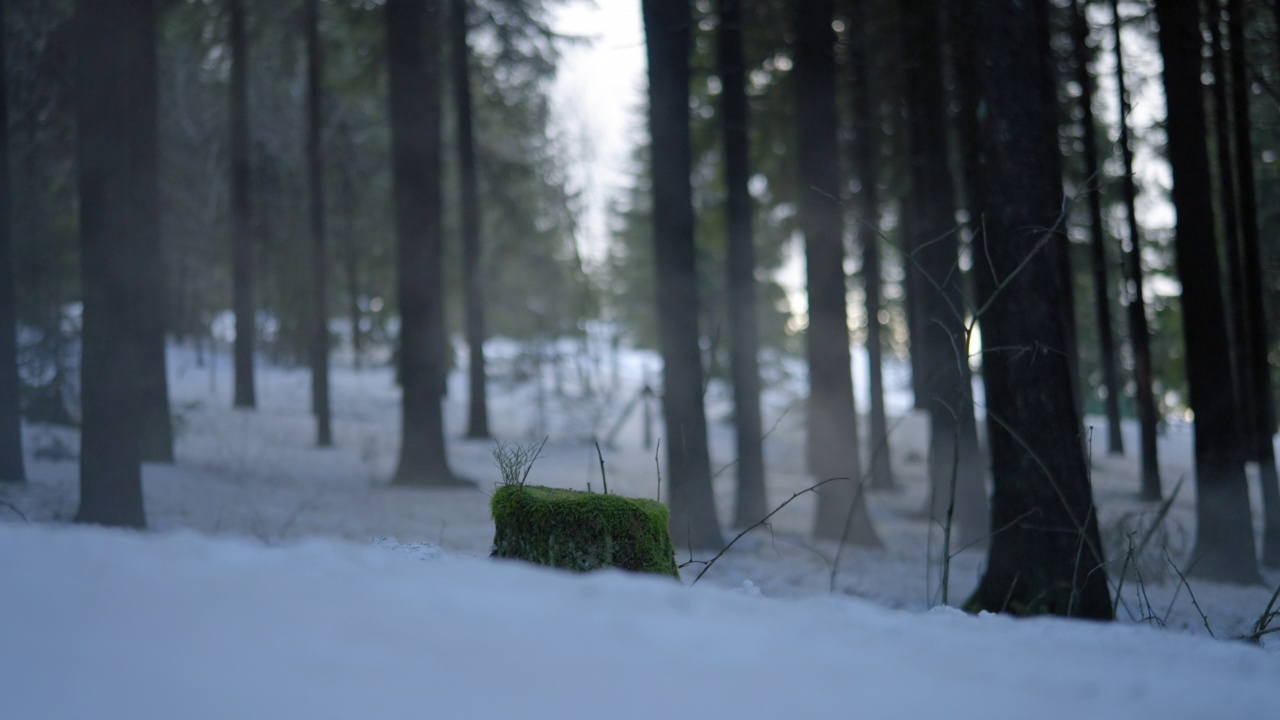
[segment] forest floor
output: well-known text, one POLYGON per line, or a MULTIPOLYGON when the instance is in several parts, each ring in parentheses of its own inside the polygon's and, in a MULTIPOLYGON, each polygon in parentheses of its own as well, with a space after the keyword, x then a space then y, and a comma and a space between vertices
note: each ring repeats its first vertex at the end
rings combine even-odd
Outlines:
MULTIPOLYGON (((955 610, 979 579, 984 552, 966 549, 951 560, 951 583, 943 603, 940 530, 923 520, 926 423, 892 394, 894 490, 868 493, 869 511, 885 547, 869 550, 838 547, 808 537, 815 501, 807 492, 727 552, 692 593, 677 585, 613 572, 580 577, 486 559, 494 535, 487 496, 499 479, 492 442, 460 439, 465 420, 465 374, 454 372, 445 411, 452 469, 476 482, 475 489, 414 489, 389 486, 398 446, 399 393, 389 366, 335 362, 333 376, 335 448, 315 448, 306 370, 259 366, 257 411, 232 410, 228 356, 173 346, 168 360, 179 460, 145 467, 147 535, 69 525, 78 501, 77 431, 42 424, 25 427, 29 483, 0 485, 0 615, 17 620, 0 625, 0 698, 21 717, 308 717, 679 716, 709 703, 715 717, 815 716, 858 710, 869 716, 1079 716, 1280 717, 1280 642, 1269 634, 1260 647, 1230 639, 1249 632, 1280 580, 1280 573, 1266 572, 1267 588, 1179 580, 1195 527, 1189 428, 1172 423, 1160 443, 1166 493, 1185 477, 1170 513, 1125 581, 1116 625, 967 616, 955 610)), ((501 442, 546 442, 528 482, 574 488, 599 487, 600 466, 593 438, 600 437, 611 492, 649 498, 658 494, 657 433, 646 448, 641 388, 659 364, 653 355, 626 351, 616 357, 567 341, 559 363, 536 364, 511 342, 492 345, 492 430, 501 442)), ((803 473, 801 382, 774 363, 764 408, 770 501, 776 505, 814 482, 803 473)), ((1094 491, 1112 565, 1123 560, 1128 534, 1151 524, 1158 506, 1135 499, 1138 463, 1129 456, 1092 455, 1094 491)), ((720 518, 727 518, 733 496, 732 435, 725 389, 713 381, 707 397, 720 518)), ((1130 449, 1138 445, 1134 427, 1125 427, 1130 449)), ((685 568, 686 585, 700 567, 685 568)))

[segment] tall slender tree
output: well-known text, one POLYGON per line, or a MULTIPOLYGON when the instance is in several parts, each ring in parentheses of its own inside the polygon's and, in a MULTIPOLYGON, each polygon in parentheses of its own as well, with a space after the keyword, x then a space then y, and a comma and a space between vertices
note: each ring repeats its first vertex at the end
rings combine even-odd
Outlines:
POLYGON ((857 178, 857 191, 854 198, 855 232, 861 243, 862 275, 867 322, 866 350, 868 355, 870 479, 872 488, 889 488, 894 484, 884 396, 883 363, 883 340, 884 324, 881 319, 883 289, 880 244, 879 145, 881 122, 871 90, 872 63, 868 46, 871 40, 867 25, 867 0, 849 0, 849 100, 853 118, 854 136, 851 145, 851 163, 857 178))
POLYGON ((861 467, 853 392, 847 310, 847 286, 845 274, 837 131, 835 39, 833 28, 834 0, 799 0, 794 6, 794 63, 799 183, 799 222, 805 241, 808 301, 808 327, 805 335, 808 358, 810 389, 808 409, 807 457, 810 471, 817 479, 848 478, 848 482, 835 482, 819 497, 815 536, 836 539, 845 538, 856 545, 879 545, 861 490, 861 467))
POLYGON ((16 310, 14 284, 13 249, 10 212, 9 137, 7 78, 8 66, 4 28, 5 2, 0 0, 0 481, 22 482, 26 480, 22 449, 16 333, 16 310))
POLYGON ((1237 407, 1230 386, 1231 371, 1217 247, 1213 235, 1215 224, 1206 140, 1207 126, 1202 95, 1200 13, 1199 4, 1170 0, 1157 0, 1156 8, 1167 108, 1168 157, 1173 173, 1172 198, 1177 215, 1176 240, 1178 276, 1182 284, 1182 302, 1190 407, 1195 415, 1194 431, 1197 492, 1197 536, 1190 571, 1198 576, 1229 582, 1249 583, 1259 581, 1243 453, 1236 430, 1237 407))
POLYGON ((421 486, 454 486, 465 483, 454 475, 447 464, 442 406, 446 342, 443 307, 442 246, 440 29, 442 18, 438 0, 388 0, 384 8, 387 46, 395 217, 398 242, 397 287, 400 307, 399 370, 402 393, 402 441, 399 460, 393 480, 394 484, 421 486))
POLYGON ((914 58, 906 73, 908 118, 909 178, 911 203, 915 211, 910 228, 912 253, 906 260, 916 266, 921 282, 917 303, 921 313, 921 334, 913 340, 913 353, 920 353, 930 424, 929 476, 931 487, 928 515, 941 523, 951 511, 961 530, 960 540, 964 545, 978 541, 988 534, 987 502, 969 384, 968 351, 964 326, 966 309, 959 267, 959 233, 955 221, 956 194, 949 168, 941 33, 942 3, 935 1, 913 3, 905 12, 907 49, 914 58))
POLYGON ((451 0, 450 16, 452 63, 451 62, 454 107, 457 114, 457 143, 463 258, 463 279, 465 300, 466 334, 469 351, 468 377, 469 381, 469 394, 467 438, 489 438, 485 358, 484 354, 485 326, 481 264, 480 211, 475 149, 473 137, 473 111, 470 80, 470 48, 468 42, 467 0, 451 0))
POLYGON ((692 16, 688 0, 642 0, 648 64, 649 126, 651 135, 652 161, 653 234, 660 343, 663 356, 663 415, 665 420, 671 533, 677 545, 709 549, 721 546, 722 539, 713 498, 702 387, 703 377, 698 325, 698 298, 691 182, 691 145, 689 118, 689 64, 692 16))
POLYGON ((249 124, 248 111, 248 52, 244 0, 228 0, 230 67, 230 167, 232 286, 232 302, 235 318, 234 363, 234 406, 240 408, 256 408, 256 393, 254 377, 254 360, 256 333, 254 294, 254 260, 251 224, 249 124))
POLYGON ((328 250, 325 225, 324 163, 323 146, 323 60, 320 33, 319 0, 305 0, 304 23, 306 27, 308 99, 307 104, 307 148, 309 183, 309 202, 311 230, 311 306, 310 353, 312 410, 317 422, 317 444, 323 448, 333 445, 329 375, 328 250))
POLYGON ((974 203, 985 223, 973 253, 980 260, 974 273, 984 347, 991 349, 983 361, 994 484, 991 525, 1002 529, 991 538, 987 570, 967 607, 1024 614, 1047 613, 1109 619, 1113 612, 1102 568, 1103 556, 1083 444, 1073 441, 1081 428, 1068 355, 1072 338, 1061 307, 1070 298, 1062 285, 1064 254, 1052 251, 1054 229, 1059 226, 1062 192, 1055 124, 1047 117, 1056 111, 1054 90, 1043 73, 1026 71, 1040 66, 1050 51, 1047 34, 1040 31, 1049 7, 1045 0, 1017 3, 994 0, 976 0, 956 14, 957 32, 982 36, 983 42, 968 43, 966 56, 957 58, 961 83, 974 89, 978 146, 973 154, 974 203))
POLYGON ((1261 247, 1254 175, 1250 114, 1249 86, 1244 80, 1247 69, 1244 11, 1240 0, 1227 0, 1231 74, 1233 78, 1232 99, 1241 236, 1241 259, 1243 279, 1243 303, 1247 310, 1246 326, 1243 331, 1248 338, 1249 377, 1252 389, 1248 421, 1251 430, 1245 435, 1253 442, 1248 455, 1259 464, 1264 516, 1264 529, 1261 562, 1269 568, 1280 567, 1280 474, 1277 469, 1273 440, 1276 426, 1271 371, 1268 355, 1270 336, 1263 293, 1261 247))
POLYGON ((1223 38, 1221 4, 1216 0, 1209 0, 1206 22, 1210 30, 1210 51, 1212 75, 1213 124, 1217 166, 1219 216, 1222 224, 1229 321, 1230 352, 1235 400, 1242 412, 1236 419, 1243 445, 1252 448, 1249 436, 1252 431, 1251 423, 1246 420, 1250 415, 1252 386, 1248 347, 1250 342, 1247 323, 1247 309, 1245 304, 1239 216, 1239 200, 1236 183, 1228 78, 1226 70, 1226 49, 1223 38))
POLYGON ((1091 53, 1089 42, 1089 26, 1082 6, 1085 0, 1071 0, 1071 29, 1076 81, 1080 88, 1080 100, 1085 186, 1089 216, 1090 250, 1095 309, 1099 342, 1099 359, 1102 370, 1108 428, 1108 454, 1122 455, 1124 450, 1119 401, 1121 389, 1119 384, 1111 317, 1106 234, 1104 229, 1101 198, 1103 180, 1099 161, 1095 121, 1093 112, 1094 80, 1089 68, 1091 53))
POLYGON ((1122 185, 1127 226, 1127 246, 1125 250, 1126 294, 1130 344, 1134 359, 1135 402, 1140 425, 1141 467, 1140 498, 1154 502, 1162 497, 1157 442, 1158 417, 1154 395, 1150 334, 1146 313, 1141 252, 1142 238, 1136 214, 1136 187, 1133 153, 1128 124, 1130 108, 1122 41, 1122 23, 1118 0, 1112 0, 1113 32, 1119 112, 1118 143, 1122 161, 1122 185))
POLYGON ((83 309, 82 372, 81 378, 82 428, 78 522, 139 527, 146 526, 141 479, 142 442, 146 428, 141 388, 147 337, 138 329, 144 324, 148 307, 161 305, 154 281, 144 276, 158 267, 158 181, 156 28, 155 7, 151 0, 82 0, 75 5, 77 146, 83 309))
POLYGON ((733 385, 738 488, 734 518, 735 526, 746 527, 760 520, 767 514, 758 356, 757 302, 755 288, 755 253, 752 226, 753 206, 748 185, 750 177, 749 142, 749 113, 746 89, 746 65, 743 48, 743 16, 741 0, 718 0, 717 68, 722 84, 720 112, 724 138, 725 172, 727 190, 726 209, 728 233, 727 271, 730 354, 733 385))

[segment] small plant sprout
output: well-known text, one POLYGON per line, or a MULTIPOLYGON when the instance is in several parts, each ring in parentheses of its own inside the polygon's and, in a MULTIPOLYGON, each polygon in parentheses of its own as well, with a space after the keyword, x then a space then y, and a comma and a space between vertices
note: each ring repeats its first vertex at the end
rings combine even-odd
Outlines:
POLYGON ((532 443, 524 444, 498 441, 492 451, 493 458, 502 476, 502 486, 513 485, 519 487, 523 487, 530 471, 535 462, 542 457, 541 452, 547 440, 545 436, 542 441, 536 445, 532 443))

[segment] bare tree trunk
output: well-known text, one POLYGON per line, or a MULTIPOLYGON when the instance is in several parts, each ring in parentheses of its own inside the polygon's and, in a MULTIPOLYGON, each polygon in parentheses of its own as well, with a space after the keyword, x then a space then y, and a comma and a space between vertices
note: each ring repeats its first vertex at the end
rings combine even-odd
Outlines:
POLYGON ((807 446, 810 471, 819 481, 842 476, 850 482, 832 483, 832 491, 820 495, 814 535, 831 539, 846 537, 853 545, 880 546, 859 488, 862 478, 851 372, 850 344, 847 321, 847 282, 845 274, 837 132, 835 41, 833 29, 834 0, 802 0, 794 5, 795 30, 794 71, 796 85, 799 187, 799 223, 805 238, 809 322, 805 337, 808 354, 810 387, 807 446))
POLYGON ((1221 14, 1218 0, 1209 0, 1209 14, 1206 20, 1210 30, 1211 67, 1214 79, 1212 90, 1216 158, 1218 166, 1218 206, 1222 219, 1226 265, 1229 350, 1231 359, 1233 394, 1242 414, 1236 418, 1244 447, 1251 448, 1253 444, 1248 437, 1253 428, 1246 418, 1251 417, 1252 385, 1248 347, 1250 340, 1247 325, 1247 309, 1245 304, 1240 232, 1238 219, 1239 199, 1237 193, 1233 153, 1231 116, 1228 98, 1228 82, 1221 26, 1221 14))
POLYGON ((907 70, 907 86, 910 194, 915 211, 912 226, 912 253, 906 260, 916 266, 921 283, 918 303, 922 333, 912 350, 922 355, 927 407, 931 420, 929 463, 930 499, 926 514, 936 522, 944 522, 950 508, 954 507, 961 545, 979 541, 988 534, 987 500, 969 386, 968 351, 965 334, 965 302, 959 265, 959 232, 955 219, 955 190, 949 168, 942 49, 940 2, 916 2, 906 13, 906 44, 914 61, 907 70))
POLYGON ((312 409, 317 421, 317 444, 322 447, 333 446, 329 376, 328 251, 325 228, 324 166, 323 149, 323 71, 322 50, 319 32, 319 0, 306 0, 305 16, 308 62, 307 149, 310 190, 312 300, 310 353, 312 409))
POLYGON ((1089 27, 1081 4, 1084 0, 1072 0, 1072 32, 1076 77, 1081 89, 1080 104, 1082 112, 1081 123, 1083 135, 1085 178, 1090 225, 1090 242, 1095 308, 1098 325, 1100 360, 1106 397, 1105 406, 1108 424, 1108 454, 1124 455, 1119 402, 1121 390, 1118 379, 1110 305, 1107 251, 1101 204, 1101 190, 1103 182, 1098 155, 1095 121, 1093 111, 1094 82, 1089 69, 1090 50, 1088 44, 1089 27))
POLYGON ((158 266, 158 100, 154 3, 149 0, 80 0, 75 7, 78 189, 80 198, 80 238, 84 310, 81 376, 82 428, 78 522, 135 527, 146 526, 141 480, 141 443, 147 428, 141 375, 147 351, 144 322, 148 307, 162 304, 146 274, 158 266))
POLYGON ((442 270, 440 23, 442 19, 438 0, 387 0, 384 8, 387 38, 390 113, 398 254, 397 283, 401 318, 399 357, 402 392, 402 445, 393 484, 420 486, 455 486, 467 483, 454 476, 447 463, 442 405, 446 366, 442 270))
MULTIPOLYGON (((22 482, 26 481, 21 434, 21 412, 17 363, 15 278, 11 223, 11 188, 9 166, 9 128, 6 38, 0 22, 0 481, 22 482)), ((5 17, 5 2, 0 0, 0 21, 5 17)))
POLYGON ((743 17, 741 0, 719 0, 718 54, 717 63, 722 84, 721 113, 725 147, 727 198, 726 210, 728 231, 727 262, 728 303, 731 367, 734 390, 734 414, 736 438, 738 487, 734 519, 735 527, 747 527, 757 522, 767 514, 758 357, 757 299, 755 289, 755 254, 752 224, 753 206, 748 187, 750 175, 749 154, 749 112, 746 91, 746 70, 743 49, 743 17))
POLYGON ((690 174, 692 161, 689 116, 689 58, 691 47, 691 12, 687 0, 646 0, 642 3, 649 70, 649 120, 652 153, 654 249, 660 338, 663 357, 663 414, 665 419, 671 533, 676 545, 708 549, 717 548, 723 543, 713 499, 702 389, 702 370, 698 328, 699 306, 694 241, 694 223, 690 174))
POLYGON ((1182 305, 1190 406, 1195 415, 1194 431, 1197 492, 1197 538, 1190 571, 1198 576, 1226 582, 1249 583, 1260 581, 1255 555, 1253 531, 1242 450, 1235 420, 1238 411, 1230 386, 1231 370, 1217 249, 1213 234, 1215 226, 1208 156, 1205 141, 1207 129, 1200 83, 1202 42, 1198 3, 1157 0, 1156 7, 1164 83, 1169 110, 1167 115, 1168 155, 1173 174, 1172 197, 1177 214, 1176 239, 1178 276, 1182 284, 1182 305))
POLYGON ((1273 438, 1275 427, 1271 366, 1268 358, 1269 336, 1263 292, 1262 267, 1254 175, 1248 83, 1243 80, 1246 76, 1246 41, 1244 35, 1244 15, 1240 0, 1227 0, 1229 19, 1230 58, 1233 78, 1232 96, 1240 220, 1243 280, 1242 303, 1248 312, 1242 332, 1249 341, 1247 346, 1249 390, 1244 393, 1252 398, 1246 423, 1250 427, 1246 435, 1252 444, 1247 455, 1258 462, 1263 504, 1264 527, 1261 563, 1268 568, 1280 567, 1280 476, 1277 472, 1273 438))
POLYGON ((229 0, 229 41, 231 56, 230 81, 230 167, 232 278, 232 299, 235 318, 234 365, 234 407, 256 408, 256 397, 254 375, 254 361, 256 333, 254 297, 254 259, 251 224, 249 136, 248 123, 248 58, 245 22, 244 0, 229 0))
POLYGON ((463 276, 465 295, 466 332, 469 351, 469 385, 468 438, 489 438, 484 347, 485 331, 481 262, 480 217, 473 130, 466 0, 451 0, 452 65, 454 98, 458 124, 457 149, 459 161, 463 252, 464 263, 463 276))
POLYGON ((870 37, 865 28, 867 0, 850 0, 850 107, 853 115, 854 135, 852 146, 852 162, 859 186, 855 199, 855 231, 862 244, 862 272, 867 320, 867 342, 870 406, 869 411, 870 487, 880 489, 891 488, 894 484, 884 396, 882 335, 884 330, 880 317, 882 309, 882 276, 880 247, 879 168, 878 161, 879 117, 870 87, 871 62, 867 47, 870 37))
POLYGON ((1140 498, 1154 502, 1162 497, 1157 442, 1158 416, 1155 403, 1153 387, 1154 378, 1150 348, 1150 333, 1146 316, 1141 251, 1142 239, 1136 216, 1136 185, 1133 166, 1133 156, 1128 127, 1130 105, 1126 88, 1121 32, 1122 23, 1117 0, 1112 0, 1114 44, 1116 59, 1116 74, 1120 115, 1118 144, 1122 153, 1123 169, 1122 183, 1126 210, 1128 248, 1126 252, 1128 317, 1131 348, 1134 356, 1135 399, 1141 432, 1141 475, 1140 498))
POLYGON ((1046 73, 1026 71, 1041 65, 1050 51, 1047 34, 1040 32, 1048 6, 1044 0, 1016 4, 991 0, 976 0, 957 14, 958 32, 980 37, 956 63, 962 84, 973 88, 978 112, 974 202, 986 224, 973 253, 982 265, 974 272, 984 347, 989 348, 984 365, 994 486, 992 526, 1002 529, 991 538, 987 571, 967 605, 968 609, 1111 619, 1112 608, 1104 574, 1102 550, 1083 445, 1072 440, 1081 429, 1068 355, 1072 339, 1062 307, 1069 297, 1062 285, 1064 254, 1051 247, 1061 213, 1062 192, 1055 124, 1047 116, 1056 111, 1055 90, 1046 83, 1046 73))

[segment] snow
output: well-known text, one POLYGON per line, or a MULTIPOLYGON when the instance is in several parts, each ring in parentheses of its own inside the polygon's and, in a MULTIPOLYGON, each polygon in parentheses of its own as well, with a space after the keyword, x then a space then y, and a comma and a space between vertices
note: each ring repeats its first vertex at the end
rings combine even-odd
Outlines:
MULTIPOLYGON (((913 513, 923 505, 923 421, 908 413, 895 431, 893 455, 901 489, 871 495, 871 512, 886 550, 845 550, 833 578, 834 545, 806 538, 814 507, 808 494, 734 546, 695 586, 691 564, 682 583, 612 571, 578 575, 487 558, 492 532, 485 494, 497 478, 488 442, 460 440, 466 398, 460 369, 446 405, 452 465, 480 485, 476 490, 412 490, 387 487, 398 438, 398 395, 389 369, 336 363, 333 380, 337 448, 314 449, 305 370, 261 367, 258 412, 232 411, 226 351, 202 367, 188 348, 171 350, 171 392, 178 419, 177 465, 146 467, 144 482, 150 531, 144 533, 70 525, 77 501, 76 432, 43 425, 25 428, 31 483, 0 487, 0 708, 12 718, 456 718, 825 717, 1078 717, 1280 718, 1280 641, 1258 646, 1231 639, 1250 630, 1280 578, 1272 572, 1268 587, 1235 587, 1191 579, 1199 614, 1169 563, 1183 563, 1193 525, 1194 493, 1189 480, 1174 504, 1156 555, 1142 559, 1143 583, 1128 575, 1119 623, 971 616, 942 604, 940 535, 913 513)), ((614 386, 608 353, 595 348, 564 365, 557 393, 554 368, 544 367, 543 388, 513 376, 494 384, 493 429, 504 440, 529 441, 538 429, 552 436, 528 481, 577 488, 599 480, 595 446, 582 440, 610 427, 657 363, 649 354, 623 352, 614 386), (581 384, 592 377, 602 392, 588 397, 581 384)), ((798 385, 783 374, 766 397, 766 454, 774 504, 811 483, 800 470, 798 385)), ((1134 458, 1094 457, 1094 482, 1102 523, 1113 544, 1153 509, 1135 501, 1134 458)), ((655 449, 643 447, 639 407, 605 453, 610 490, 643 497, 656 492, 655 449)), ((713 464, 719 468, 733 459, 726 394, 713 384, 709 397, 713 464)), ((1167 490, 1191 465, 1186 428, 1175 427, 1160 441, 1167 490)), ((950 605, 963 601, 981 573, 983 553, 968 549, 951 561, 950 605)), ((731 469, 715 481, 723 518, 732 503, 731 469)))

